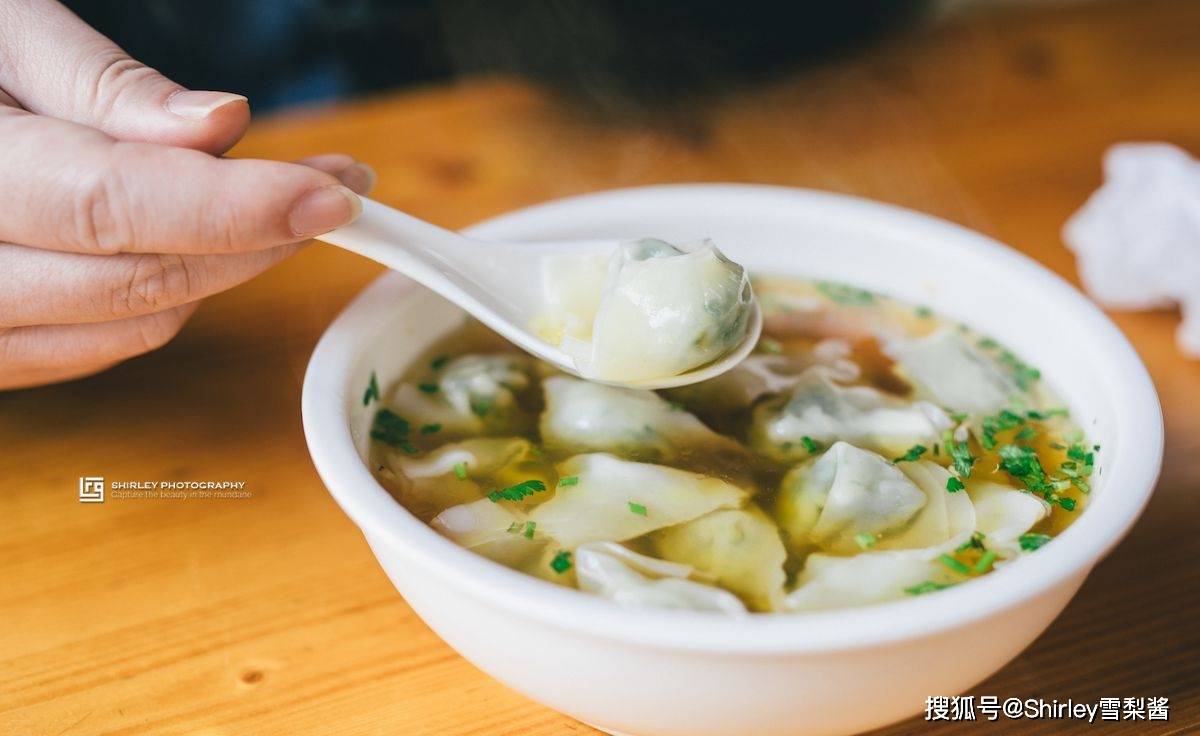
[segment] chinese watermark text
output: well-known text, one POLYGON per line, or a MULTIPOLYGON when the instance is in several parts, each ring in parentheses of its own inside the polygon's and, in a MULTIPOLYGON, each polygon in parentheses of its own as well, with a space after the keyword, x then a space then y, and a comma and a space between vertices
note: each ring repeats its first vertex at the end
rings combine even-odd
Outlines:
POLYGON ((1094 702, 1037 698, 1000 698, 996 696, 931 696, 926 699, 925 721, 964 721, 983 720, 996 721, 1002 717, 1014 720, 1071 719, 1082 720, 1092 723, 1098 721, 1168 721, 1169 699, 1165 697, 1107 697, 1094 702))

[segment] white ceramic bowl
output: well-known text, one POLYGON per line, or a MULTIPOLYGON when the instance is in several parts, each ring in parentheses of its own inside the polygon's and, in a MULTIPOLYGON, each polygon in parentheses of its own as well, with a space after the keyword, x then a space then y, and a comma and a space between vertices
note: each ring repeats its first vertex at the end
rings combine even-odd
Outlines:
POLYGON ((711 236, 729 256, 755 272, 842 280, 937 309, 994 336, 1038 366, 1094 441, 1102 444, 1091 503, 1074 524, 1045 548, 974 582, 934 594, 868 607, 808 614, 758 614, 739 619, 703 613, 634 611, 512 571, 445 540, 398 505, 373 478, 364 462, 371 411, 361 400, 372 369, 386 387, 425 346, 461 321, 459 310, 397 274, 384 275, 350 305, 324 335, 311 359, 303 390, 303 424, 318 473, 343 509, 361 529, 378 560, 413 609, 451 646, 487 673, 540 703, 613 733, 647 736, 850 734, 921 713, 927 696, 959 694, 995 672, 1034 640, 1066 605, 1095 564, 1122 538, 1143 509, 1155 484, 1162 454, 1162 419, 1154 386, 1131 346, 1099 310, 1066 282, 1009 248, 953 224, 890 206, 812 191, 757 186, 687 185, 620 190, 559 201, 512 213, 469 229, 480 238, 519 240, 651 236, 682 241, 711 236))

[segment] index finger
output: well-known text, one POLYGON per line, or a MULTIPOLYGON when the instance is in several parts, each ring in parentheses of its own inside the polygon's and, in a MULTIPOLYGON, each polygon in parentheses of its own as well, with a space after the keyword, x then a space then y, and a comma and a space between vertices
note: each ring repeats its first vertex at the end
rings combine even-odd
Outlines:
POLYGON ((351 222, 362 209, 358 197, 331 175, 306 166, 261 160, 220 159, 198 151, 144 143, 122 142, 85 126, 6 108, 0 111, 0 192, 0 239, 41 248, 88 253, 146 252, 196 254, 255 250, 303 240, 351 222))

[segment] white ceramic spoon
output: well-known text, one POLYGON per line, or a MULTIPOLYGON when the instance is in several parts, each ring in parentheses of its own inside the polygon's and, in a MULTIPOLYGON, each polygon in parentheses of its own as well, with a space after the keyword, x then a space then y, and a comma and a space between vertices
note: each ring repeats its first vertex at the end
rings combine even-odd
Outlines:
MULTIPOLYGON (((611 254, 623 240, 560 241, 516 243, 479 241, 439 227, 364 197, 362 214, 353 223, 320 236, 321 240, 362 255, 409 276, 457 305, 514 344, 566 372, 580 375, 569 355, 529 331, 527 327, 545 309, 542 284, 542 260, 553 255, 594 253, 611 254)), ((762 328, 762 315, 755 301, 745 337, 739 345, 719 359, 683 374, 633 382, 601 381, 607 383, 653 389, 687 385, 724 373, 746 357, 756 344, 762 328)))

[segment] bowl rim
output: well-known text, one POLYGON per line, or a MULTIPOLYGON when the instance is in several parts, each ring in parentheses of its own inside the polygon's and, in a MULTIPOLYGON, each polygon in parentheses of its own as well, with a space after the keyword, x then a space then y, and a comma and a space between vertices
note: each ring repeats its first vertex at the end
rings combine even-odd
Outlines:
POLYGON ((1138 443, 1119 442, 1104 484, 1123 491, 1107 494, 1104 505, 1095 503, 1050 544, 984 577, 937 593, 860 607, 801 613, 754 613, 742 616, 671 610, 634 610, 503 567, 442 537, 403 508, 380 486, 358 454, 345 416, 349 379, 364 341, 383 327, 391 316, 386 306, 419 286, 396 273, 385 273, 354 299, 322 335, 307 366, 302 395, 302 417, 306 438, 317 472, 337 502, 373 545, 384 540, 388 551, 482 603, 557 629, 650 647, 726 653, 787 654, 860 648, 910 640, 964 626, 1012 608, 1083 576, 1126 535, 1147 504, 1160 472, 1164 442, 1161 408, 1150 375, 1121 331, 1075 287, 1032 259, 977 232, 922 213, 853 196, 780 186, 731 184, 684 184, 627 188, 580 195, 516 210, 474 225, 464 232, 481 238, 497 227, 533 223, 550 213, 688 196, 729 205, 748 200, 821 206, 824 216, 858 218, 940 241, 1035 282, 1056 309, 1068 311, 1106 359, 1100 367, 1122 390, 1110 396, 1117 431, 1138 437, 1138 443))

